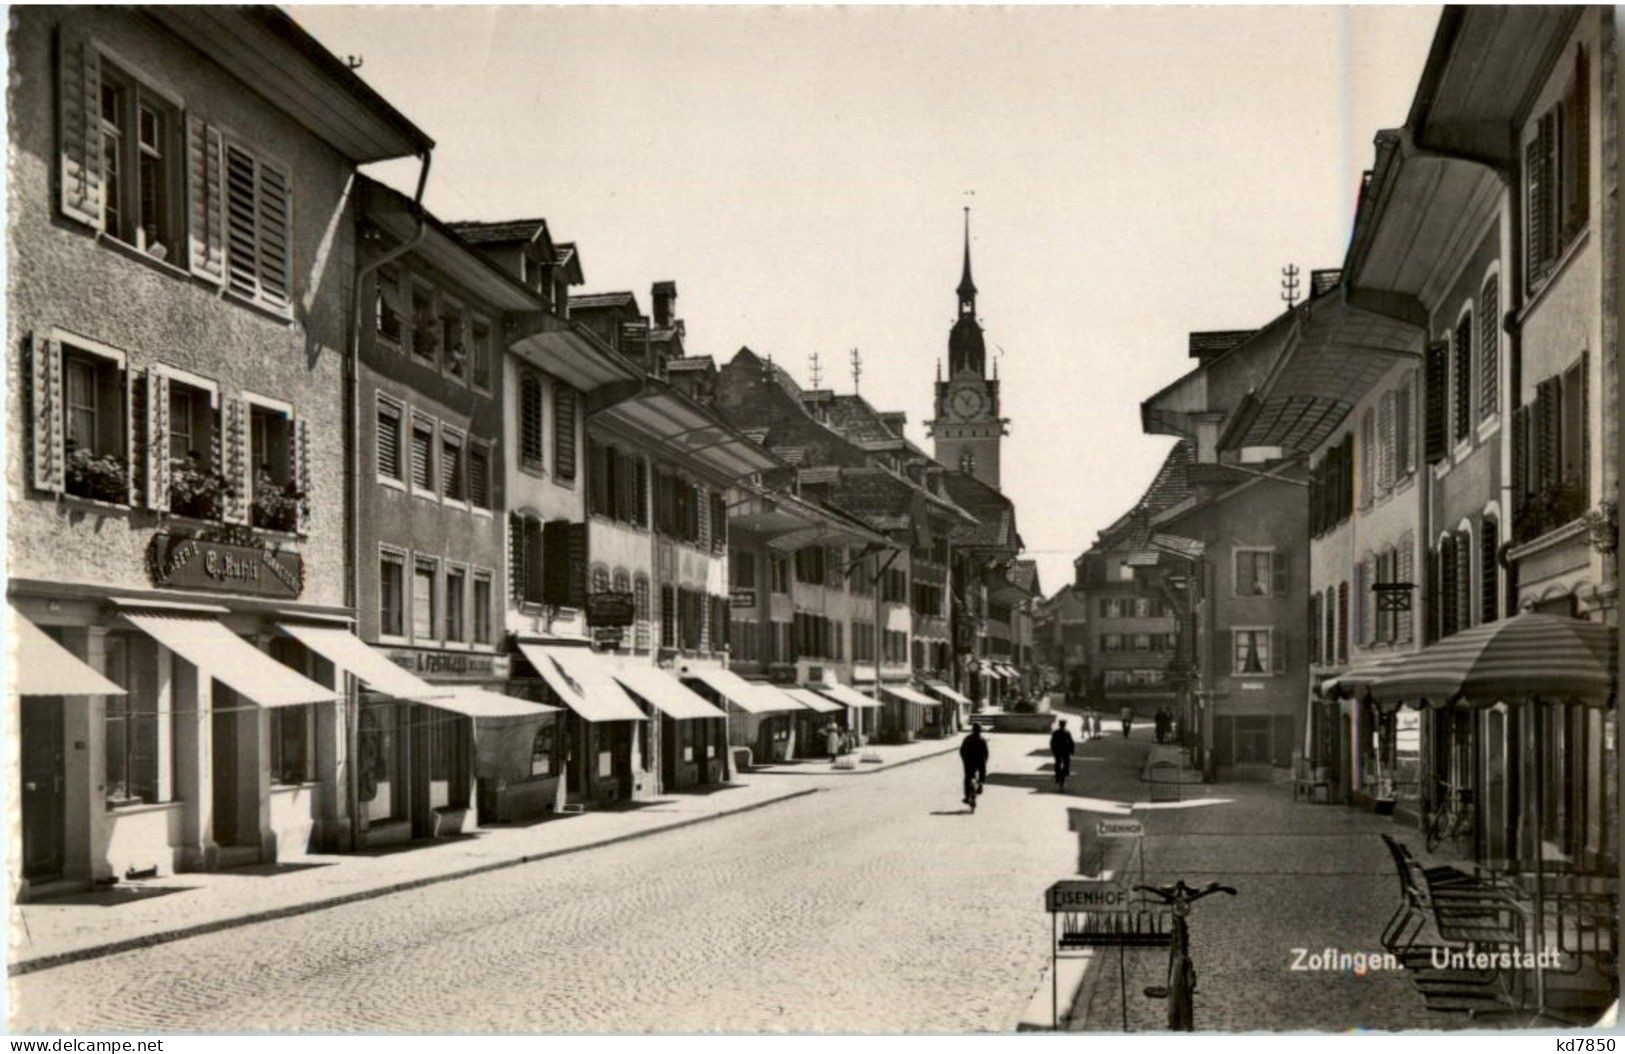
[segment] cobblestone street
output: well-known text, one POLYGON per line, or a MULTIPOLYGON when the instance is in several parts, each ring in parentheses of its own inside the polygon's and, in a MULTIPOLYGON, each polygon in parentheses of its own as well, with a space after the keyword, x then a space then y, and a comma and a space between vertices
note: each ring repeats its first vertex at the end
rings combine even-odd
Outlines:
POLYGON ((1043 791, 1044 737, 1003 735, 992 738, 994 780, 973 817, 959 803, 959 760, 949 755, 858 778, 792 774, 753 777, 821 788, 816 794, 684 830, 325 910, 27 974, 12 983, 13 1027, 24 1030, 237 1031, 963 1031, 1012 1029, 1048 968, 1048 921, 1040 909, 1043 888, 1076 868, 1076 840, 1069 830, 1068 799, 1043 791))

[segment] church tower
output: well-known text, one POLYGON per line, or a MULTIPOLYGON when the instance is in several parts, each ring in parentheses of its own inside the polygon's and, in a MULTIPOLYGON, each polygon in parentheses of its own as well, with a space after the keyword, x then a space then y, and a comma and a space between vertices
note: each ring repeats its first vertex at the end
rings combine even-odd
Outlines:
POLYGON ((966 207, 964 255, 962 277, 956 291, 958 298, 958 317, 951 330, 948 343, 948 376, 944 380, 939 362, 935 396, 935 419, 926 423, 934 442, 934 458, 944 466, 970 474, 997 490, 1000 486, 1000 455, 1002 438, 1008 431, 1008 419, 999 417, 999 379, 987 377, 985 340, 976 316, 976 288, 972 279, 968 211, 966 207))

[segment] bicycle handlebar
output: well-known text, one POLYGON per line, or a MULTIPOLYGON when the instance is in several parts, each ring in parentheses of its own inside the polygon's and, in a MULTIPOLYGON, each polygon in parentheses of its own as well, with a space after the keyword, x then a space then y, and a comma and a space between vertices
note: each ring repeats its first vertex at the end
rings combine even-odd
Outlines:
POLYGON ((1238 892, 1233 888, 1214 881, 1200 890, 1185 884, 1183 880, 1179 880, 1173 886, 1159 887, 1142 885, 1133 887, 1133 891, 1155 894, 1164 904, 1172 904, 1180 901, 1190 903, 1214 893, 1223 893, 1234 896, 1238 892))

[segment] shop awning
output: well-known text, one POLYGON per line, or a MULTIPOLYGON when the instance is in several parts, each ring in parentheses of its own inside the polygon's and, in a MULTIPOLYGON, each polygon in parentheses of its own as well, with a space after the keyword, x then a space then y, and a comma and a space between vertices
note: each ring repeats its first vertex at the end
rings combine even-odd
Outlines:
POLYGON ((532 718, 539 720, 548 714, 559 712, 557 707, 467 685, 451 685, 443 688, 437 698, 427 700, 428 705, 478 719, 532 718))
POLYGON ((834 700, 854 709, 876 708, 881 705, 879 701, 867 696, 848 686, 837 683, 829 683, 817 686, 817 691, 834 700))
POLYGON ((746 713, 757 714, 791 711, 803 709, 802 704, 769 685, 747 681, 728 670, 717 668, 698 668, 683 674, 687 678, 699 680, 746 713))
POLYGON ((1437 708, 1464 696, 1469 705, 1480 706, 1537 699, 1553 702, 1572 700, 1594 706, 1606 706, 1615 691, 1616 631, 1603 624, 1567 617, 1526 612, 1511 618, 1472 627, 1404 657, 1372 682, 1369 692, 1379 703, 1425 703, 1437 708))
POLYGON ((253 646, 214 618, 196 615, 142 613, 125 611, 123 617, 165 647, 248 700, 267 708, 331 701, 339 694, 307 678, 253 646))
POLYGON ((841 705, 825 698, 808 688, 787 688, 782 690, 811 711, 822 713, 835 713, 846 709, 841 705))
POLYGON ((973 705, 972 700, 945 684, 934 680, 922 680, 922 686, 928 691, 949 702, 962 705, 973 705))
POLYGON ((8 625, 11 648, 8 658, 9 680, 12 693, 21 696, 60 695, 125 695, 125 691, 72 653, 12 607, 8 625))
POLYGON ((983 675, 996 680, 1003 680, 1007 679, 1007 675, 991 663, 985 662, 980 664, 980 670, 983 675))
POLYGON ((399 699, 424 700, 446 694, 446 689, 433 686, 400 667, 362 641, 346 628, 283 623, 279 629, 340 668, 354 675, 370 690, 399 699))
POLYGON ((941 705, 940 701, 929 697, 907 686, 882 684, 881 691, 897 699, 920 706, 935 708, 941 705))
POLYGON ((1375 679, 1393 668, 1396 662, 1406 656, 1389 655, 1358 663, 1343 673, 1322 680, 1319 685, 1320 690, 1326 698, 1344 697, 1359 699, 1366 695, 1375 679))
POLYGON ((572 711, 589 723, 625 720, 648 720, 615 679, 613 661, 584 647, 560 647, 520 642, 519 650, 537 670, 549 686, 572 711))
POLYGON ((652 705, 669 717, 676 719, 724 719, 727 714, 685 686, 674 676, 660 668, 640 665, 618 667, 613 675, 621 685, 652 705))

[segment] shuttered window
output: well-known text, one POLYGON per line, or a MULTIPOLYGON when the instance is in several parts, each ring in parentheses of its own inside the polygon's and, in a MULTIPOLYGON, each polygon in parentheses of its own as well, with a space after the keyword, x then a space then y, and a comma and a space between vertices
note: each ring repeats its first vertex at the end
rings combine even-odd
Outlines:
POLYGON ((1455 567, 1452 581, 1456 592, 1453 608, 1456 619, 1455 627, 1457 631, 1469 628, 1473 624, 1471 599, 1472 575, 1472 541, 1470 532, 1463 531, 1458 533, 1454 550, 1455 567))
POLYGON ((521 377, 519 394, 520 450, 520 459, 522 466, 536 470, 543 469, 543 393, 541 381, 536 375, 527 372, 521 377))
POLYGON ((434 427, 432 422, 426 419, 414 416, 412 428, 411 456, 411 476, 414 489, 431 494, 435 493, 433 460, 434 452, 434 427))
POLYGON ((555 476, 562 481, 572 481, 576 478, 577 466, 576 420, 577 398, 575 391, 559 382, 554 383, 555 476))
MULTIPOLYGON (((1396 581, 1414 586, 1416 582, 1414 563, 1414 536, 1408 533, 1401 538, 1396 557, 1396 581)), ((1409 642, 1413 640, 1414 628, 1414 609, 1419 600, 1419 590, 1413 587, 1406 598, 1409 602, 1409 607, 1396 613, 1396 639, 1402 642, 1409 642)))
POLYGON ((1403 478, 1414 469, 1413 426, 1414 401, 1412 379, 1408 377, 1394 392, 1394 469, 1396 478, 1403 478))
POLYGON ((1449 376, 1449 349, 1447 343, 1436 343, 1429 346, 1425 366, 1424 459, 1429 465, 1444 458, 1448 452, 1447 392, 1449 376))
POLYGON ((379 398, 377 405, 376 444, 376 469, 378 477, 398 482, 402 481, 401 443, 402 439, 402 410, 399 405, 379 398))
POLYGON ((1480 558, 1480 578, 1481 582, 1480 605, 1480 621, 1486 623, 1495 621, 1498 617, 1499 583, 1498 563, 1499 531, 1498 521, 1492 517, 1485 517, 1481 523, 1480 558))
POLYGON ((1459 442, 1469 437, 1471 429, 1473 375, 1472 364, 1472 316, 1470 312, 1460 319, 1453 335, 1453 403, 1454 439, 1459 442))
POLYGON ((1572 76, 1560 101, 1536 120, 1530 140, 1524 147, 1524 195, 1526 219, 1526 285, 1531 292, 1539 288, 1551 275, 1556 264, 1571 242, 1588 226, 1589 218, 1590 116, 1589 96, 1590 80, 1588 54, 1583 45, 1575 47, 1572 76))
POLYGON ((1487 420, 1497 415, 1499 395, 1498 378, 1499 337, 1501 326, 1499 316, 1499 289, 1498 276, 1491 275, 1482 288, 1478 308, 1479 370, 1479 415, 1481 420, 1487 420))
POLYGON ((228 288, 236 294, 277 309, 285 308, 289 301, 291 193, 291 179, 286 171, 231 142, 225 149, 226 272, 228 288))
POLYGON ((473 507, 489 510, 491 506, 490 485, 490 464, 491 452, 488 444, 471 439, 467 453, 468 465, 468 500, 473 507))
POLYGON ((1369 506, 1373 500, 1376 463, 1376 442, 1375 417, 1372 409, 1367 409, 1362 416, 1360 430, 1360 466, 1359 503, 1362 508, 1369 506))
POLYGON ((464 491, 466 480, 464 457, 464 440, 461 434, 443 428, 441 447, 441 470, 442 496, 449 501, 464 501, 464 491))
POLYGON ((1322 620, 1321 616, 1322 598, 1317 591, 1309 596, 1308 624, 1308 633, 1311 664, 1319 664, 1322 659, 1321 643, 1322 635, 1322 620))
POLYGON ((1349 623, 1349 584, 1345 581, 1338 586, 1337 632, 1337 661, 1342 664, 1348 661, 1349 623))

